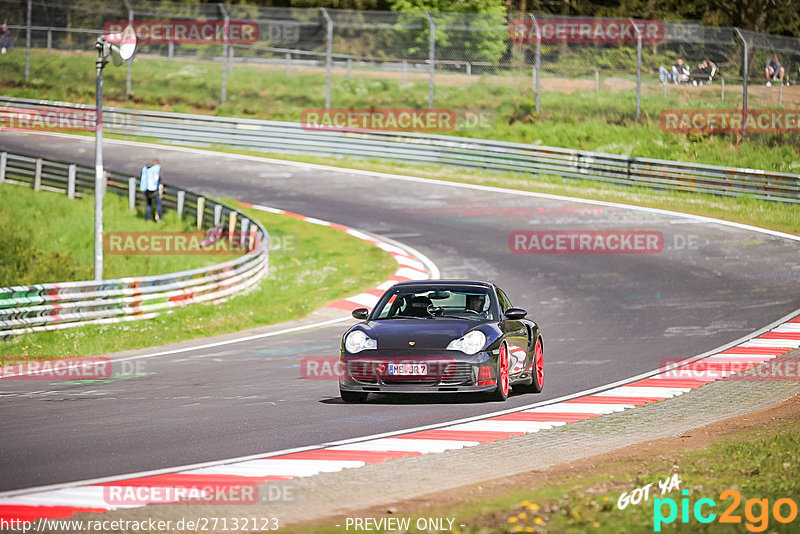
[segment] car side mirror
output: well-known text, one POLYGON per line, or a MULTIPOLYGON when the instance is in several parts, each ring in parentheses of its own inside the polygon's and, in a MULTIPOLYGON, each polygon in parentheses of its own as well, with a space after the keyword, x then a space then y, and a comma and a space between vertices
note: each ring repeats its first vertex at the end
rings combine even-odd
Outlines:
POLYGON ((356 319, 362 320, 366 320, 367 319, 369 314, 369 310, 366 308, 358 308, 352 311, 352 316, 356 319))
POLYGON ((527 314, 526 310, 519 308, 508 308, 505 313, 505 318, 513 320, 517 320, 525 318, 527 314))

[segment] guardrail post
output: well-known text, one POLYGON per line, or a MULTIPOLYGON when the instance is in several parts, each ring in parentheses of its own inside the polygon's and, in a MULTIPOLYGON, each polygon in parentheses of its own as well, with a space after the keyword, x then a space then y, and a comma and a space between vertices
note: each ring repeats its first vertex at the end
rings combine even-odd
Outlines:
POLYGON ((721 102, 724 102, 725 96, 725 79, 723 78, 721 78, 721 102))
POLYGON ((435 32, 436 26, 429 12, 425 9, 424 13, 429 25, 429 67, 430 71, 429 86, 429 96, 428 100, 429 108, 434 108, 435 74, 435 42, 436 44, 435 32))
POLYGON ((136 196, 136 178, 132 177, 129 177, 128 182, 128 187, 129 191, 128 192, 129 208, 130 212, 135 210, 136 196))
POLYGON ((471 63, 467 61, 466 66, 467 86, 471 86, 471 63))
POLYGON ((228 242, 232 242, 235 235, 235 231, 237 219, 237 214, 234 210, 229 213, 229 225, 228 242))
POLYGON ((223 206, 217 203, 214 207, 214 226, 218 226, 221 222, 222 212, 223 206))
POLYGON ((39 191, 41 187, 41 183, 42 167, 43 162, 42 158, 38 158, 35 163, 34 186, 34 191, 39 191))
POLYGON ((175 42, 171 41, 168 44, 168 65, 171 65, 173 60, 174 54, 174 43, 175 42))
POLYGON ((6 176, 7 160, 7 152, 2 152, 0 155, 0 184, 4 181, 6 176))
POLYGON ((285 56, 286 57, 285 72, 285 77, 290 77, 291 69, 291 64, 292 56, 291 52, 287 52, 285 56))
POLYGON ((27 9, 26 42, 26 52, 24 76, 24 80, 27 85, 29 80, 30 70, 30 60, 31 38, 32 12, 32 0, 27 0, 27 9))
POLYGON ((52 30, 48 28, 47 35, 47 55, 51 55, 52 41, 52 30))
POLYGON ((325 8, 320 8, 323 15, 326 21, 327 31, 326 58, 326 82, 325 105, 325 109, 330 109, 331 103, 331 80, 332 58, 333 25, 333 22, 325 8))
POLYGON ((247 218, 242 218, 241 223, 241 228, 239 236, 239 246, 244 248, 245 241, 248 231, 250 224, 250 220, 247 218))
POLYGON ((596 94, 599 93, 599 70, 595 70, 595 92, 596 94))
POLYGON ((77 170, 77 164, 70 164, 68 171, 68 176, 67 195, 69 199, 74 199, 75 197, 76 174, 77 170))
POLYGON ((197 229, 199 232, 202 228, 204 215, 205 199, 204 197, 197 197, 197 229))
POLYGON ((177 192, 177 209, 178 219, 182 219, 184 209, 185 199, 185 191, 181 190, 177 192))

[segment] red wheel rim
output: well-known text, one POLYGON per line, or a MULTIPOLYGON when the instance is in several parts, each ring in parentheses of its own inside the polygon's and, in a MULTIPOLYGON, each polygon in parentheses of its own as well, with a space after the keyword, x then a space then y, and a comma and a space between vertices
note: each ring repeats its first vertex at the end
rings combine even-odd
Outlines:
POLYGON ((535 368, 537 383, 539 386, 543 385, 543 353, 540 339, 536 341, 535 352, 534 358, 535 362, 535 368))
POLYGON ((505 345, 501 345, 500 352, 500 358, 498 374, 498 378, 501 390, 504 396, 507 396, 509 391, 509 370, 507 352, 505 345))

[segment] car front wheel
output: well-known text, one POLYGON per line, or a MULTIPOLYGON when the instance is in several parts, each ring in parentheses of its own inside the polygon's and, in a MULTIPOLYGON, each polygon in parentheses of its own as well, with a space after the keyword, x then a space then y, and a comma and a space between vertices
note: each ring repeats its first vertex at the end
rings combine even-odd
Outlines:
POLYGON ((497 371, 496 388, 491 394, 492 399, 500 402, 505 401, 508 397, 510 389, 509 374, 509 364, 507 347, 505 343, 502 343, 499 350, 497 371))

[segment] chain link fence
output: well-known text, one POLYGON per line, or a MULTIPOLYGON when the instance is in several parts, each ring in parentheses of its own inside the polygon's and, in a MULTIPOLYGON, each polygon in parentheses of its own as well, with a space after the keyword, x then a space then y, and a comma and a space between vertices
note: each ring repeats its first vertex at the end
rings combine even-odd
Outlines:
MULTIPOLYGON (((137 60, 162 60, 160 71, 165 79, 183 72, 192 61, 218 64, 211 97, 223 104, 234 95, 231 74, 239 68, 257 69, 266 94, 287 91, 286 80, 293 80, 296 100, 314 108, 447 108, 455 112, 456 122, 442 131, 473 136, 503 136, 503 129, 515 123, 534 123, 538 117, 561 117, 566 121, 598 120, 618 125, 644 120, 657 122, 663 110, 688 109, 798 108, 800 89, 784 85, 799 82, 800 40, 696 23, 584 18, 524 13, 475 14, 421 11, 410 13, 301 8, 272 8, 211 3, 0 0, 0 12, 12 31, 12 53, 26 52, 24 79, 28 83, 31 67, 42 55, 93 50, 93 43, 110 21, 182 20, 213 21, 252 20, 258 27, 258 39, 250 43, 195 43, 162 40, 138 45, 137 60), (782 83, 767 88, 764 67, 774 53, 785 68, 782 83), (670 75, 678 58, 682 58, 689 72, 676 82, 670 75), (698 70, 706 59, 710 66, 704 71, 698 70)), ((299 110, 275 109, 262 118, 299 121, 299 110)), ((136 61, 128 68, 125 98, 136 93, 136 61)))

